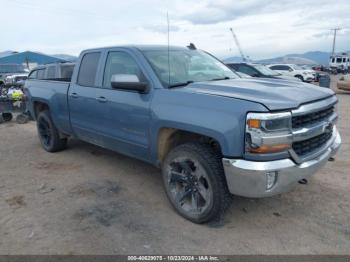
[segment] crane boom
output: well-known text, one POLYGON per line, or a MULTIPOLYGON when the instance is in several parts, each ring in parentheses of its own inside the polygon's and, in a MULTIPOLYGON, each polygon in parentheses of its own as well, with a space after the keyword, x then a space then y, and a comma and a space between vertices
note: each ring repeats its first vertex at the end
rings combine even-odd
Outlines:
POLYGON ((247 60, 244 54, 240 45, 237 37, 232 28, 230 28, 230 30, 234 39, 236 45, 239 51, 243 61, 246 62, 247 60))

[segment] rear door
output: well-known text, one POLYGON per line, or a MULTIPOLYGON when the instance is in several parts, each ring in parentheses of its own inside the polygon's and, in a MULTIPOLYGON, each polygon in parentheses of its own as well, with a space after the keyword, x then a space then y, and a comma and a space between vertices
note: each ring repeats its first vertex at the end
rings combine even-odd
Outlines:
POLYGON ((77 77, 75 82, 72 82, 68 92, 68 101, 70 113, 70 120, 73 132, 80 139, 98 145, 103 145, 103 140, 100 135, 100 129, 104 127, 100 125, 103 123, 100 118, 103 113, 98 111, 102 109, 99 108, 97 99, 100 88, 97 83, 97 71, 101 62, 101 52, 89 52, 91 53, 86 53, 82 56, 77 77))

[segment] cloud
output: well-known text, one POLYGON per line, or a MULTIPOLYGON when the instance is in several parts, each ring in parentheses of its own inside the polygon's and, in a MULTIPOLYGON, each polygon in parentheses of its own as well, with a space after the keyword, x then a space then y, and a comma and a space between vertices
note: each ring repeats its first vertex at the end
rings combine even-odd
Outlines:
MULTIPOLYGON (((6 41, 0 41, 0 50, 34 50, 46 53, 66 53, 74 55, 87 48, 105 46, 131 44, 167 44, 167 25, 166 14, 169 13, 170 23, 170 40, 172 45, 186 46, 192 41, 198 47, 220 56, 234 56, 239 54, 228 28, 233 27, 238 37, 244 52, 254 59, 291 53, 304 52, 310 50, 330 50, 332 42, 330 28, 337 27, 344 27, 350 24, 350 17, 348 13, 350 6, 349 0, 280 0, 276 1, 250 0, 178 0, 174 1, 166 0, 127 0, 62 0, 58 1, 36 0, 13 0, 2 2, 1 9, 0 24, 7 24, 2 30, 2 35, 6 35, 6 41)), ((344 29, 338 33, 336 48, 340 51, 350 49, 350 32, 344 29)))
MULTIPOLYGON (((166 25, 148 25, 150 26, 146 26, 142 27, 143 29, 153 31, 151 32, 162 33, 167 33, 168 31, 168 26, 166 25)), ((178 26, 174 25, 170 25, 169 27, 169 31, 172 32, 177 32, 181 30, 182 29, 178 26)))

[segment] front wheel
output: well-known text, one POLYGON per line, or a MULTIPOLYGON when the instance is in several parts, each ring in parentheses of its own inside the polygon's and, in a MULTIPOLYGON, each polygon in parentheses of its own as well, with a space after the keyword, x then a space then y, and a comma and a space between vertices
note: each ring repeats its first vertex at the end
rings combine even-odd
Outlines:
POLYGON ((37 126, 39 138, 42 146, 46 151, 51 152, 56 152, 62 150, 66 147, 67 142, 67 138, 60 138, 59 132, 52 121, 50 116, 49 111, 46 110, 39 113, 37 119, 37 126))
POLYGON ((198 143, 186 143, 175 148, 168 154, 162 166, 163 180, 166 193, 172 205, 179 214, 195 223, 204 223, 215 219, 220 216, 229 205, 231 200, 231 196, 228 190, 221 160, 221 156, 213 149, 209 145, 198 143))
POLYGON ((299 79, 303 82, 304 82, 304 80, 303 76, 299 75, 294 76, 299 79))

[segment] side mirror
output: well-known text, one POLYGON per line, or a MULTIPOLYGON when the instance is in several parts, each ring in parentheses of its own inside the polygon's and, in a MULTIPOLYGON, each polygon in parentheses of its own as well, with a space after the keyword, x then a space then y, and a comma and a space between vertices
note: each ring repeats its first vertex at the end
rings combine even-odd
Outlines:
POLYGON ((288 71, 291 72, 294 70, 290 68, 289 67, 288 71))
POLYGON ((146 93, 148 90, 148 86, 147 82, 141 82, 137 76, 138 75, 130 74, 116 74, 111 76, 111 84, 112 88, 117 89, 121 89, 125 90, 136 91, 142 93, 146 93))

